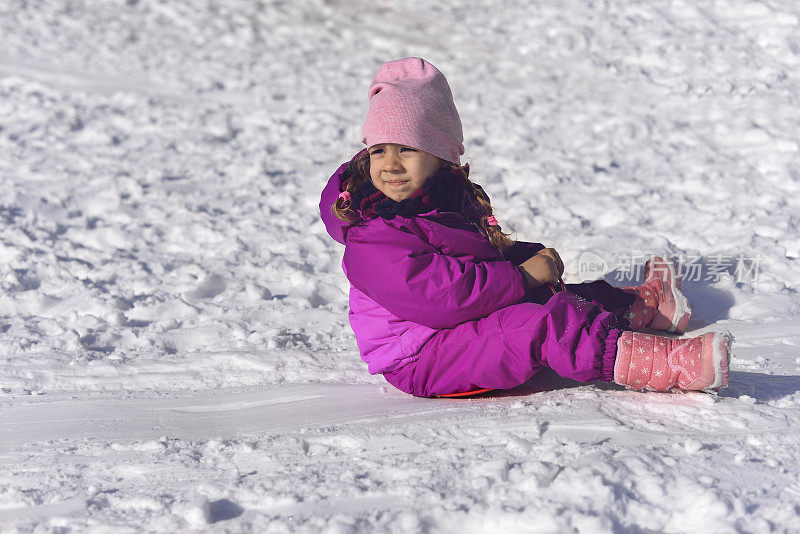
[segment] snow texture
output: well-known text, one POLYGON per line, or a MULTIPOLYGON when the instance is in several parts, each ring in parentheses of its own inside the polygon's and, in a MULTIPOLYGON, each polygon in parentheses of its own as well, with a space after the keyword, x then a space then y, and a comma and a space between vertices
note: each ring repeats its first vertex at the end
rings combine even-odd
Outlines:
POLYGON ((216 532, 796 532, 800 530, 800 200, 800 5, 790 0, 421 2, 318 0, 296 1, 4 0, 0 6, 0 530, 4 532, 116 532, 205 530, 216 532), (720 394, 657 394, 569 382, 545 373, 508 395, 463 400, 414 399, 366 372, 347 322, 347 282, 340 270, 342 248, 327 237, 316 210, 320 190, 333 169, 358 150, 369 82, 382 62, 409 56, 424 56, 448 76, 464 124, 468 163, 491 196, 503 229, 557 248, 567 264, 566 282, 579 281, 580 255, 606 261, 605 277, 614 282, 624 257, 656 253, 697 258, 705 276, 683 285, 695 311, 688 334, 726 328, 735 334, 731 386, 720 394), (759 270, 740 277, 736 264, 719 261, 743 255, 759 270))

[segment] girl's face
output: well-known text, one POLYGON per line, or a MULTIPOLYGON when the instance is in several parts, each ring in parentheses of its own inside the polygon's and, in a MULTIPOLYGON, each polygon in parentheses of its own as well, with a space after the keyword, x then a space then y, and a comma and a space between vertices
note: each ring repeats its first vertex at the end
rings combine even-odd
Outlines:
POLYGON ((388 143, 371 146, 368 151, 370 159, 370 176, 374 186, 392 200, 400 201, 408 198, 425 184, 426 180, 438 171, 442 163, 439 158, 429 153, 403 145, 388 143))

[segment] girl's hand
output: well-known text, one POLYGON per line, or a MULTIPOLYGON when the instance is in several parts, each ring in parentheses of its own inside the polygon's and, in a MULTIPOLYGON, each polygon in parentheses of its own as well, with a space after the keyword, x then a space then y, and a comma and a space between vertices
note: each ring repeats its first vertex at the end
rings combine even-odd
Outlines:
POLYGON ((547 256, 551 258, 555 264, 558 270, 558 276, 561 277, 564 271, 564 264, 556 250, 553 248, 546 248, 539 251, 536 255, 543 255, 547 256))
MULTIPOLYGON (((563 264, 560 271, 558 265, 551 254, 545 254, 542 251, 519 265, 519 267, 529 287, 534 288, 547 283, 556 284, 563 269, 563 264)), ((552 249, 544 249, 549 251, 556 252, 552 249)))

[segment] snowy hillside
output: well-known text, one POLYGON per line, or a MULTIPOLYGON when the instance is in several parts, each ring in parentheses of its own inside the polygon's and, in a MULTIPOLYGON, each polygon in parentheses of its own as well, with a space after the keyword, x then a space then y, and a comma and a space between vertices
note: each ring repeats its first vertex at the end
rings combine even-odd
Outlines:
POLYGON ((0 10, 0 532, 118 532, 203 530, 223 532, 796 532, 800 530, 800 73, 800 4, 791 0, 491 2, 308 1, 4 0, 0 10), (567 264, 566 282, 585 279, 588 265, 619 286, 630 282, 628 267, 655 251, 681 259, 694 315, 688 333, 725 328, 735 333, 731 386, 719 395, 637 393, 609 385, 581 385, 544 373, 511 394, 467 400, 414 399, 366 372, 347 321, 347 282, 340 270, 342 248, 328 237, 316 211, 320 190, 334 169, 358 150, 369 82, 382 62, 412 55, 427 58, 447 75, 464 124, 466 155, 475 179, 490 192, 502 228, 557 248, 567 264))

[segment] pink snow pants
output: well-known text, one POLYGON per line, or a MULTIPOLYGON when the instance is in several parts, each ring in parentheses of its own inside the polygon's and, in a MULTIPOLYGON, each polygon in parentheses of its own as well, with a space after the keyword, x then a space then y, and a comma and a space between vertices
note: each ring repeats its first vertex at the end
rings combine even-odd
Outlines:
POLYGON ((630 296, 603 282, 588 284, 567 285, 568 290, 552 296, 543 304, 525 302, 501 309, 484 318, 439 331, 422 348, 417 359, 396 370, 383 374, 388 382, 404 392, 425 397, 483 389, 509 389, 524 383, 543 367, 550 367, 560 376, 584 382, 612 380, 617 338, 625 324, 621 316, 633 302, 630 296), (600 306, 601 298, 608 309, 600 306))

